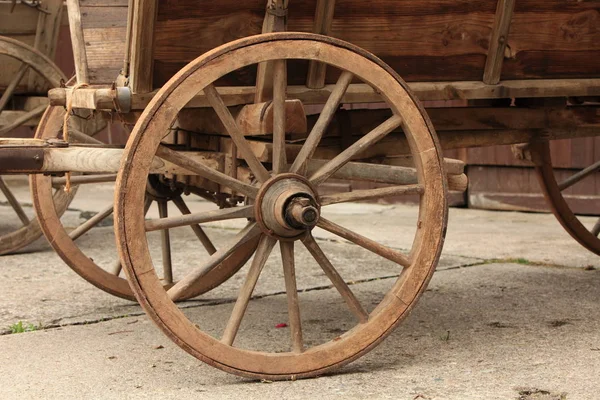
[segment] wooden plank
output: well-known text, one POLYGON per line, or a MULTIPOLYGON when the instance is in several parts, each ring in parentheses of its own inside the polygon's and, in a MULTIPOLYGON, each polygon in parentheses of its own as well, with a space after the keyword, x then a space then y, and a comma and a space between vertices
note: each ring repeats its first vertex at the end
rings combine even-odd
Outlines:
POLYGON ((85 29, 84 33, 86 42, 86 49, 88 62, 90 82, 94 84, 109 84, 114 82, 123 67, 123 62, 126 44, 124 40, 126 27, 112 27, 101 29, 85 29))
MULTIPOLYGON (((134 93, 144 93, 152 91, 154 39, 155 31, 155 24, 158 0, 135 0, 133 14, 133 29, 131 35, 131 58, 129 75, 130 87, 134 93)), ((179 40, 185 40, 182 36, 179 40)), ((196 6, 195 8, 202 8, 196 6)))
POLYGON ((79 4, 79 0, 66 0, 69 20, 69 24, 74 58, 75 67, 77 79, 77 83, 89 83, 88 68, 85 43, 81 21, 81 13, 79 4))
MULTIPOLYGON (((350 42, 372 52, 389 64, 408 81, 431 80, 481 80, 493 24, 496 3, 490 1, 418 0, 410 1, 382 0, 371 3, 366 8, 363 0, 345 0, 343 6, 338 7, 331 29, 331 35, 350 42)), ((159 86, 190 61, 209 50, 229 41, 261 32, 264 13, 264 0, 243 0, 198 6, 194 0, 180 0, 176 2, 161 2, 157 19, 155 57, 156 63, 155 86, 159 86)), ((313 32, 316 0, 289 3, 289 31, 313 32)), ((301 85, 306 84, 307 63, 290 64, 290 84, 301 85)), ((326 83, 334 82, 337 78, 335 69, 328 68, 326 83)), ((250 80, 241 84, 254 85, 254 81, 250 80)))
POLYGON ((500 80, 503 62, 508 41, 508 37, 515 4, 515 0, 498 0, 496 15, 484 72, 483 81, 487 84, 497 84, 500 80))
MULTIPOLYGON (((335 8, 335 0, 317 0, 317 5, 315 14, 313 32, 319 34, 326 35, 330 35, 335 8)), ((326 64, 311 61, 308 68, 307 87, 314 89, 319 89, 325 86, 326 70, 326 64)))
MULTIPOLYGON (((503 81, 496 85, 487 85, 480 81, 448 82, 415 82, 408 85, 414 94, 422 101, 485 99, 491 99, 528 97, 587 97, 600 95, 600 79, 566 79, 564 80, 529 80, 503 81)), ((288 87, 288 98, 295 98, 303 101, 304 105, 315 104, 324 104, 329 97, 335 85, 327 85, 322 89, 310 89, 303 85, 288 87)), ((382 102, 381 96, 374 92, 370 86, 362 84, 351 84, 341 102, 349 104, 356 103, 375 103, 382 102)), ((227 87, 218 89, 228 106, 240 105, 253 103, 255 87, 227 87)), ((143 109, 156 92, 133 96, 132 103, 133 109, 143 109)), ((208 103, 203 95, 198 95, 190 102, 189 107, 209 107, 208 103)))
POLYGON ((591 54, 598 54, 600 50, 600 31, 598 27, 600 19, 600 2, 596 0, 587 1, 567 2, 559 0, 519 0, 516 4, 509 37, 512 58, 505 60, 502 77, 504 79, 545 78, 581 78, 597 76, 600 69, 600 57, 590 57, 591 54))

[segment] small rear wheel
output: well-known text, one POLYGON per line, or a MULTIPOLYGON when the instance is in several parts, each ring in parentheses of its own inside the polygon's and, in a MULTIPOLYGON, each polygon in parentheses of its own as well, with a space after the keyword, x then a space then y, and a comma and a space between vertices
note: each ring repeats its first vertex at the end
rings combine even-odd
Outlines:
POLYGON ((565 191, 575 185, 587 180, 593 182, 594 177, 600 170, 600 160, 596 161, 587 167, 558 182, 553 166, 549 141, 545 140, 531 143, 530 147, 538 178, 541 187, 554 215, 569 234, 584 247, 594 253, 600 256, 600 219, 597 220, 595 224, 586 226, 577 216, 573 211, 564 195, 565 191))
MULTIPOLYGON (((14 39, 0 36, 0 63, 4 69, 7 64, 6 59, 17 60, 21 64, 6 86, 1 88, 0 105, 0 138, 16 137, 23 134, 23 130, 29 130, 32 138, 38 120, 45 111, 48 103, 46 98, 45 89, 60 86, 65 77, 58 67, 46 56, 34 48, 14 39), (46 87, 34 89, 41 91, 37 96, 29 90, 27 82, 32 72, 31 78, 36 77, 45 82, 46 87)), ((0 231, 0 255, 15 252, 31 243, 43 235, 37 217, 27 212, 22 203, 29 200, 29 196, 21 197, 16 194, 17 188, 15 184, 11 184, 11 180, 0 177, 0 201, 4 201, 13 211, 14 215, 3 220, 2 227, 0 231)), ((56 208, 58 214, 63 214, 74 194, 57 193, 51 196, 51 200, 56 208)))
MULTIPOLYGON (((67 265, 83 278, 105 292, 129 300, 135 301, 114 245, 114 237, 111 220, 113 212, 113 191, 116 174, 97 174, 75 175, 71 177, 71 198, 76 190, 92 193, 98 193, 98 199, 92 199, 96 203, 104 202, 97 208, 101 210, 82 222, 65 221, 61 218, 63 210, 56 207, 57 197, 63 198, 67 195, 64 190, 66 179, 37 174, 30 176, 30 185, 34 208, 40 220, 41 228, 52 247, 67 265), (99 238, 97 242, 88 242, 90 236, 99 238)), ((147 181, 145 202, 142 206, 145 215, 155 207, 160 215, 168 216, 169 208, 174 208, 184 214, 190 212, 186 203, 187 197, 178 188, 173 188, 153 174, 147 181)), ((198 282, 177 300, 184 300, 198 296, 216 287, 228 279, 239 270, 251 255, 256 245, 255 241, 245 246, 245 251, 228 258, 223 263, 204 279, 198 282)), ((98 138, 107 124, 101 115, 79 117, 75 110, 68 121, 69 139, 72 143, 85 143, 97 146, 111 146, 98 138)), ((37 138, 48 140, 62 137, 65 109, 61 107, 50 107, 40 122, 37 138)), ((163 285, 170 288, 175 282, 179 271, 173 271, 172 258, 177 256, 172 248, 171 237, 168 231, 163 231, 159 240, 160 256, 163 266, 163 285)), ((217 250, 209 237, 199 225, 195 225, 191 228, 209 255, 217 250)))

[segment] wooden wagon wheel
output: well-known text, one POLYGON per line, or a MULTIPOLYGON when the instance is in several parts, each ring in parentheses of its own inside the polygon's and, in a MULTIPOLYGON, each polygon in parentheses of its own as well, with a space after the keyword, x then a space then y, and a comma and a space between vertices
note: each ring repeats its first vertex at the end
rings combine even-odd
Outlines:
POLYGON ((553 167, 549 141, 535 141, 530 146, 539 182, 545 196, 555 216, 568 233, 583 246, 594 253, 600 256, 600 219, 596 222, 594 226, 586 227, 574 213, 563 195, 564 191, 576 184, 591 176, 600 170, 600 160, 586 168, 574 174, 565 180, 559 183, 557 180, 553 167))
POLYGON ((246 376, 274 379, 291 379, 318 375, 347 363, 366 353, 391 332, 413 307, 432 275, 440 255, 447 221, 446 185, 436 136, 425 113, 400 77, 376 57, 354 46, 332 38, 310 34, 283 33, 261 35, 240 40, 217 48, 192 62, 172 78, 157 94, 138 121, 126 148, 125 160, 117 181, 118 193, 116 208, 118 245, 132 288, 141 304, 159 327, 181 347, 201 360, 226 371, 246 376), (194 221, 236 218, 247 218, 249 222, 228 247, 214 254, 206 264, 166 291, 154 271, 146 237, 148 230, 172 225, 169 218, 146 222, 140 209, 144 201, 144 188, 153 155, 193 170, 205 177, 246 195, 251 205, 209 214, 194 214, 194 221), (181 152, 161 144, 161 140, 181 109, 197 94, 203 92, 217 114, 258 182, 252 185, 214 171, 191 159, 181 152), (272 173, 257 159, 213 84, 220 77, 244 67, 267 61, 274 61, 273 96, 274 120, 272 173), (234 253, 243 242, 259 237, 260 242, 223 333, 213 336, 201 328, 207 321, 190 320, 172 300, 216 265, 227 254, 234 253), (419 179, 417 184, 323 196, 317 195, 317 188, 376 142, 400 126, 405 130, 419 179), (291 336, 290 352, 282 352, 272 349, 248 349, 234 346, 241 322, 262 269, 277 241, 281 249, 291 336), (372 240, 323 218, 320 214, 333 204, 409 193, 420 194, 414 240, 408 244, 410 251, 405 253, 372 240), (287 163, 285 132, 286 64, 290 59, 311 60, 325 63, 341 71, 340 77, 316 124, 295 159, 287 163), (301 241, 343 300, 341 306, 351 311, 354 327, 330 340, 307 349, 302 337, 306 330, 301 321, 296 282, 303 274, 303 268, 295 269, 294 253, 301 241), (393 116, 316 170, 308 173, 306 168, 349 85, 356 78, 374 87, 391 109, 393 116), (316 225, 363 248, 372 256, 391 261, 402 273, 379 304, 366 310, 312 235, 312 228, 316 225))
MULTIPOLYGON (((20 83, 30 70, 34 71, 45 79, 49 87, 59 87, 65 78, 59 68, 47 57, 35 49, 23 43, 13 39, 0 36, 0 55, 7 56, 21 62, 21 66, 5 89, 0 99, 0 115, 9 113, 16 114, 15 119, 8 116, 6 125, 0 126, 0 137, 10 137, 12 132, 43 114, 46 108, 45 104, 28 111, 11 108, 11 101, 20 83)), ((6 254, 16 251, 34 241, 42 235, 37 218, 29 218, 4 180, 0 176, 0 189, 7 201, 14 210, 22 225, 0 236, 0 254, 6 254)), ((59 193, 53 199, 58 213, 63 214, 72 197, 59 193)))
MULTIPOLYGON (((77 240, 110 216, 113 211, 112 199, 101 211, 72 230, 68 231, 61 221, 61 214, 57 212, 52 196, 63 193, 63 179, 53 179, 48 176, 39 174, 30 176, 31 191, 34 207, 39 218, 41 227, 50 244, 67 265, 86 280, 102 290, 119 297, 135 301, 135 297, 121 272, 122 268, 116 251, 109 247, 103 249, 104 253, 113 253, 112 262, 98 264, 77 245, 77 240)), ((206 292, 219 285, 240 269, 252 254, 258 242, 254 241, 246 246, 246 250, 228 258, 211 274, 191 288, 180 300, 191 298, 206 292)), ((154 180, 152 192, 148 194, 144 208, 148 210, 152 204, 156 203, 161 213, 166 213, 168 203, 172 202, 179 208, 186 212, 187 207, 180 191, 173 192, 154 180)), ((100 145, 105 143, 95 138, 97 131, 104 128, 106 124, 85 127, 87 125, 97 125, 97 119, 71 117, 69 124, 77 124, 77 128, 69 127, 71 141, 100 145), (85 131, 88 135, 81 135, 80 131, 85 131)), ((65 110, 61 107, 50 107, 40 122, 36 138, 45 139, 53 139, 61 135, 65 110)), ((103 174, 91 174, 72 177, 72 191, 82 184, 89 185, 115 181, 116 176, 103 174)), ((164 261, 168 264, 165 271, 165 285, 169 287, 173 284, 173 273, 170 269, 171 246, 168 234, 161 237, 164 261)), ((209 253, 216 251, 211 241, 200 226, 193 226, 194 231, 209 253)))

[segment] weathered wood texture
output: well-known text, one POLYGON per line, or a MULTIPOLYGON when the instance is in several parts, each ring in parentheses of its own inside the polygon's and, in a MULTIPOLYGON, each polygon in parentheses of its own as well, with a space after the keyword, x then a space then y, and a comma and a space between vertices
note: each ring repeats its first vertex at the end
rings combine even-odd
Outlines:
MULTIPOLYGON (((362 0, 347 0, 337 2, 331 32, 332 36, 346 40, 377 54, 408 80, 481 80, 496 7, 495 1, 485 0, 429 0, 407 1, 383 0, 370 3, 367 8, 362 0)), ((186 63, 208 50, 229 41, 261 32, 264 14, 265 0, 245 0, 205 4, 200 8, 194 0, 161 1, 158 11, 155 42, 155 86, 162 84, 186 63)), ((313 32, 316 0, 289 2, 289 31, 313 32)), ((291 84, 305 84, 307 63, 290 63, 291 84)), ((250 73, 235 75, 237 84, 253 84, 254 75, 250 73)), ((327 82, 335 80, 335 71, 328 69, 327 82)))
POLYGON ((600 69, 600 4, 600 0, 578 1, 550 0, 518 0, 516 3, 508 41, 510 58, 504 61, 502 79, 543 78, 553 77, 558 78, 581 78, 597 76, 600 69))
POLYGON ((128 0, 80 0, 81 16, 85 42, 90 82, 94 84, 111 83, 115 80, 121 71, 125 54, 128 0))
MULTIPOLYGON (((521 168, 496 166, 470 166, 468 170, 469 182, 468 199, 469 207, 499 210, 550 211, 549 207, 540 189, 534 169, 525 167, 521 168)), ((564 195, 571 208, 576 214, 599 215, 598 205, 600 201, 600 174, 596 174, 593 178, 586 178, 585 182, 567 190, 564 195)), ((562 180, 574 174, 576 170, 566 169, 555 169, 555 174, 558 180, 562 180)))
MULTIPOLYGON (((337 2, 331 30, 331 35, 354 43, 378 55, 409 81, 481 80, 492 37, 497 1, 429 0, 400 1, 382 0, 370 3, 366 8, 361 0, 346 0, 337 2)), ((600 68, 600 57, 589 57, 591 53, 600 51, 600 0, 570 2, 555 0, 519 0, 516 4, 512 20, 502 75, 502 79, 543 78, 582 78, 595 76, 600 68)), ((194 0, 173 0, 160 3, 157 17, 155 49, 155 86, 161 85, 186 63, 208 50, 228 41, 261 32, 265 2, 261 0, 245 0, 207 4, 199 8, 194 0)), ((316 0, 289 2, 289 30, 309 32, 313 31, 316 0)), ((307 63, 290 63, 291 79, 289 84, 302 84, 306 77, 307 63)), ((253 85, 254 73, 246 72, 230 77, 228 84, 253 85)), ((335 71, 327 71, 327 83, 335 80, 335 71)))

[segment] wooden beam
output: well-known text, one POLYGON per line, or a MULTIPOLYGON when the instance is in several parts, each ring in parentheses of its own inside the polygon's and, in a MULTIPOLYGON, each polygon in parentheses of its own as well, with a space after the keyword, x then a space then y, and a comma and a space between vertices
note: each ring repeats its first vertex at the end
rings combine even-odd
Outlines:
MULTIPOLYGON (((65 148, 48 146, 44 141, 37 141, 33 139, 17 140, 12 139, 0 141, 0 152, 2 164, 0 168, 1 172, 36 173, 42 172, 51 173, 59 173, 70 172, 96 174, 117 174, 120 169, 120 161, 124 151, 120 148, 113 148, 102 146, 84 145, 64 147, 65 148), (35 165, 30 161, 34 156, 36 161, 35 165), (23 169, 25 163, 28 167, 23 169)), ((185 152, 186 157, 204 165, 209 168, 218 171, 223 171, 225 154, 213 152, 185 152)), ((149 172, 153 174, 190 175, 198 175, 193 172, 155 156, 149 172)))
POLYGON ((485 67, 483 79, 483 83, 494 85, 500 81, 505 52, 508 42, 509 33, 515 4, 515 0, 498 0, 496 14, 485 67))
MULTIPOLYGON (((262 33, 282 32, 287 30, 287 12, 289 0, 268 0, 267 3, 265 16, 262 29, 262 33)), ((273 87, 273 62, 265 62, 259 64, 257 72, 256 83, 256 89, 254 103, 260 103, 268 101, 272 99, 273 87)))
MULTIPOLYGON (((335 7, 335 0, 318 0, 315 15, 313 33, 325 35, 329 35, 331 31, 331 27, 333 19, 335 7)), ((313 89, 319 89, 325 87, 326 64, 314 61, 310 61, 307 79, 307 87, 313 89)))
POLYGON ((66 0, 67 6, 72 45, 77 81, 78 84, 89 83, 88 65, 86 52, 85 43, 81 21, 81 14, 79 0, 66 0))
POLYGON ((156 19, 158 0, 134 0, 133 18, 132 29, 130 36, 131 43, 130 54, 129 86, 134 93, 147 93, 152 91, 153 87, 153 55, 154 27, 156 19))
MULTIPOLYGON (((585 97, 600 96, 600 79, 554 79, 550 80, 526 80, 502 81, 495 85, 488 85, 480 81, 438 82, 412 82, 408 84, 412 92, 422 101, 512 98, 573 97, 585 97)), ((324 104, 329 97, 335 85, 327 85, 321 89, 310 89, 305 86, 288 86, 288 99, 300 99, 304 105, 315 104, 324 104)), ((256 88, 251 86, 245 87, 220 87, 218 90, 227 106, 251 104, 254 102, 256 88)), ((370 86, 363 84, 351 84, 341 103, 372 103, 383 102, 382 98, 370 86)), ((143 110, 149 103, 156 91, 148 93, 138 93, 132 96, 132 110, 143 110)), ((67 89, 52 89, 49 94, 52 105, 65 105, 67 89)), ((188 105, 189 108, 211 107, 203 94, 199 94, 192 99, 188 105)), ((108 104, 112 101, 112 97, 106 97, 111 91, 106 87, 95 90, 104 90, 104 96, 95 95, 99 104, 108 104)))

